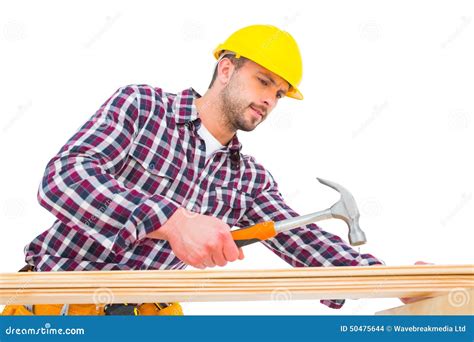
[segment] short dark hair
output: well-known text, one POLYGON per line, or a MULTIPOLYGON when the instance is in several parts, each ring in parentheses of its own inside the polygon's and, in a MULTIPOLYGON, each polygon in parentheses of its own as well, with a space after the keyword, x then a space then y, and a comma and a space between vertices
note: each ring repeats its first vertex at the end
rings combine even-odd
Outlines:
MULTIPOLYGON (((248 59, 242 56, 241 56, 237 58, 234 54, 228 53, 218 59, 227 58, 231 61, 235 68, 235 70, 239 70, 248 60, 248 59)), ((218 63, 216 63, 216 64, 211 81, 208 87, 209 88, 211 88, 217 76, 218 70, 218 63)))

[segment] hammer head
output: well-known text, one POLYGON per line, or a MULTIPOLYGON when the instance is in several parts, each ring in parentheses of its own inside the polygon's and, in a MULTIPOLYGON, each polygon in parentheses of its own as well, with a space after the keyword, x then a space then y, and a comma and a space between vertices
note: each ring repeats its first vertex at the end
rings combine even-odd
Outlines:
POLYGON ((364 233, 359 226, 359 219, 360 215, 354 198, 350 192, 342 186, 336 183, 319 178, 317 178, 319 182, 336 190, 341 194, 341 198, 330 208, 332 216, 345 221, 349 229, 349 233, 348 235, 350 244, 354 246, 365 244, 367 240, 364 233))

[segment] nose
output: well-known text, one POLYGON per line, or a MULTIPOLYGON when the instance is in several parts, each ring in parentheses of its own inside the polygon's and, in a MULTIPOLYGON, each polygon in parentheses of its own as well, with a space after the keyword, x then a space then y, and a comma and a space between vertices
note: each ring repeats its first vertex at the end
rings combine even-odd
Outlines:
POLYGON ((265 108, 267 113, 269 113, 273 108, 276 104, 277 100, 276 96, 273 91, 265 91, 261 99, 261 103, 265 108))

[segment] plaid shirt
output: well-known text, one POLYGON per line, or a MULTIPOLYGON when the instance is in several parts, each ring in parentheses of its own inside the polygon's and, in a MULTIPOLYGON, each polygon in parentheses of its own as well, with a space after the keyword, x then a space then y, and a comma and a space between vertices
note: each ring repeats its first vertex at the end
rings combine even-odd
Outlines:
MULTIPOLYGON (((236 134, 228 145, 217 151, 206 161, 204 140, 196 133, 201 124, 194 102, 199 95, 192 87, 174 95, 146 85, 130 85, 118 89, 66 144, 48 164, 38 191, 38 202, 57 217, 54 224, 25 247, 26 261, 40 271, 163 269, 181 269, 187 266, 173 254, 168 241, 145 238, 147 234, 161 227, 180 206, 199 213, 218 217, 232 227, 244 227, 268 220, 278 221, 299 215, 285 203, 271 174, 251 156, 240 154, 241 147, 236 134)), ((321 229, 314 223, 278 235, 262 243, 278 256, 294 267, 317 266, 351 266, 381 264, 379 260, 369 254, 359 254, 338 237, 321 229)), ((336 308, 342 307, 344 300, 323 300, 324 304, 336 308)))

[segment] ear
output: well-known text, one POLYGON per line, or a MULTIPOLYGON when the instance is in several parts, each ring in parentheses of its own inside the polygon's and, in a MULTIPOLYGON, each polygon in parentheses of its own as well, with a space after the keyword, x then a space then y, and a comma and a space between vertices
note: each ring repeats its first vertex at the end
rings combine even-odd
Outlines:
POLYGON ((223 59, 219 61, 218 66, 218 71, 217 80, 223 85, 227 85, 229 82, 235 69, 235 67, 229 58, 224 57, 223 59))

